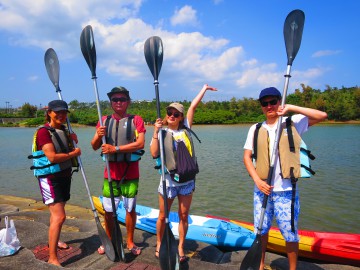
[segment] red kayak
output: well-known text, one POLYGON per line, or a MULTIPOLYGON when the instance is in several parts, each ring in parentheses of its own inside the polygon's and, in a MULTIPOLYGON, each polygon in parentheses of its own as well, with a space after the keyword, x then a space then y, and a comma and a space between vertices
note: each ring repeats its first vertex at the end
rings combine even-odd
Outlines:
MULTIPOLYGON (((300 239, 299 244, 299 257, 307 258, 311 259, 340 264, 344 264, 356 266, 360 266, 360 234, 339 233, 333 232, 322 232, 303 230, 299 230, 300 239)), ((269 239, 267 249, 269 251, 277 253, 286 254, 285 247, 285 242, 278 228, 271 228, 269 234, 269 239)), ((253 230, 253 224, 251 223, 214 216, 207 215, 207 217, 217 218, 232 222, 237 225, 240 225, 250 230, 253 230)))

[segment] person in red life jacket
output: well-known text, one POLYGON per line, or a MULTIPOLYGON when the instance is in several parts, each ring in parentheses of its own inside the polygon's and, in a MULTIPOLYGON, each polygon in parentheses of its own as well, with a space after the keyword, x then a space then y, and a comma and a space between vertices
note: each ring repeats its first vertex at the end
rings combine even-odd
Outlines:
POLYGON ((44 157, 51 166, 57 166, 56 173, 50 170, 42 170, 39 176, 37 176, 44 204, 48 206, 50 213, 49 240, 49 256, 48 263, 61 266, 57 254, 57 248, 64 249, 69 247, 66 243, 59 241, 62 226, 66 219, 65 206, 66 202, 70 199, 70 192, 72 169, 72 164, 71 159, 81 155, 81 148, 69 148, 72 141, 78 142, 76 134, 68 134, 63 125, 66 121, 67 116, 69 112, 67 103, 62 100, 54 100, 49 102, 46 114, 46 124, 37 130, 36 137, 34 144, 36 144, 36 149, 43 151, 44 157))
POLYGON ((300 172, 300 164, 299 159, 289 163, 290 157, 294 157, 290 150, 290 129, 292 134, 296 151, 300 150, 301 135, 307 131, 309 127, 319 122, 324 121, 327 117, 327 113, 314 109, 287 104, 281 107, 281 93, 274 87, 270 87, 262 90, 259 96, 259 102, 266 119, 264 122, 252 125, 249 130, 247 138, 244 147, 243 161, 248 172, 254 182, 254 229, 256 234, 259 224, 263 199, 265 194, 269 196, 266 208, 261 232, 262 254, 260 269, 264 268, 265 255, 268 239, 268 233, 274 216, 275 216, 278 226, 286 242, 286 250, 289 261, 289 270, 296 270, 297 264, 299 241, 297 223, 300 210, 299 193, 296 187, 296 182, 300 172), (270 186, 266 181, 268 176, 270 165, 270 158, 272 153, 277 130, 277 124, 279 117, 287 115, 289 113, 294 114, 290 117, 282 117, 282 127, 277 154, 275 157, 274 169, 270 186), (256 140, 254 135, 258 125, 259 129, 257 138, 256 140), (289 127, 287 125, 287 118, 291 119, 289 127), (253 162, 253 158, 256 159, 256 166, 253 162), (257 153, 254 158, 255 147, 257 153), (256 145, 253 144, 257 141, 256 145))
MULTIPOLYGON (((166 109, 167 114, 165 119, 156 119, 154 132, 150 146, 151 156, 157 159, 160 155, 159 132, 163 125, 167 124, 167 128, 163 130, 163 134, 165 159, 165 172, 167 203, 169 212, 173 201, 177 196, 179 205, 178 212, 180 220, 179 225, 179 238, 178 251, 180 262, 181 263, 187 260, 184 250, 184 244, 188 228, 188 219, 193 193, 195 189, 195 177, 181 181, 176 169, 177 162, 174 153, 174 149, 179 145, 180 141, 184 142, 191 156, 195 156, 192 140, 189 130, 192 126, 196 108, 201 101, 204 95, 207 90, 216 91, 218 89, 205 84, 197 95, 193 100, 185 117, 185 111, 183 105, 179 103, 171 103, 166 109)), ((163 195, 163 182, 160 178, 160 184, 158 188, 159 211, 159 215, 156 226, 157 230, 157 243, 155 252, 155 256, 159 257, 160 247, 165 228, 165 213, 163 195)))
MULTIPOLYGON (((108 158, 116 209, 120 201, 120 196, 122 196, 124 206, 126 212, 127 247, 133 255, 139 255, 142 249, 134 244, 134 233, 137 215, 135 211, 139 180, 139 158, 135 154, 144 148, 146 131, 143 119, 137 115, 131 115, 126 112, 131 102, 129 91, 124 87, 119 87, 115 87, 107 94, 110 100, 111 107, 115 113, 109 116, 103 116, 102 120, 105 126, 100 126, 99 121, 96 127, 96 131, 91 143, 94 150, 101 148, 103 154, 106 154, 108 158), (106 140, 105 144, 101 143, 104 136, 106 140)), ((103 187, 103 207, 105 211, 105 230, 110 239, 114 226, 110 190, 107 169, 105 165, 103 187)), ((104 247, 100 246, 98 250, 99 254, 105 254, 104 247)))

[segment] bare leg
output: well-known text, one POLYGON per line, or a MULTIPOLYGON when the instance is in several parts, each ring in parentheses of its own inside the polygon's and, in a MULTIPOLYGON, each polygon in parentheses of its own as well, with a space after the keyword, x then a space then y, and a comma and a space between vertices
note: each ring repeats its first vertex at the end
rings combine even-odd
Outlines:
POLYGON ((178 195, 179 207, 178 213, 179 215, 180 220, 179 225, 179 243, 178 248, 180 257, 185 255, 183 248, 188 228, 188 219, 190 207, 192 200, 192 194, 188 195, 178 195))
MULTIPOLYGON (((163 196, 160 193, 159 195, 159 216, 156 225, 157 234, 156 236, 157 242, 156 247, 156 251, 159 251, 161 243, 165 228, 165 212, 163 196)), ((168 207, 168 211, 170 211, 171 206, 174 200, 172 199, 168 199, 167 201, 168 207)))
POLYGON ((131 209, 133 210, 130 212, 126 211, 126 219, 125 224, 126 222, 127 238, 127 248, 131 249, 132 248, 135 246, 133 239, 134 239, 134 233, 136 221, 137 218, 135 209, 131 209))
POLYGON ((264 234, 266 235, 262 235, 261 238, 262 253, 260 266, 259 270, 263 270, 265 265, 265 257, 266 251, 268 240, 268 234, 264 234))
POLYGON ((296 270, 297 268, 298 252, 299 246, 298 242, 286 242, 286 250, 289 262, 289 270, 296 270))
POLYGON ((66 218, 65 209, 65 202, 62 202, 58 203, 53 203, 49 205, 50 217, 49 235, 48 233, 49 241, 49 258, 48 263, 60 266, 61 265, 58 259, 57 254, 57 244, 59 240, 62 226, 66 218))

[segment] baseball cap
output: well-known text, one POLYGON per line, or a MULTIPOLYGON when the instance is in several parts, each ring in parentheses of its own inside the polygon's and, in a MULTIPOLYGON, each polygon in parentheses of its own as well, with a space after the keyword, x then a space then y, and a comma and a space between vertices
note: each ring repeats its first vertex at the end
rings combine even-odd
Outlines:
POLYGON ((129 99, 130 99, 129 92, 126 88, 121 86, 116 86, 118 87, 115 87, 109 92, 107 94, 110 100, 112 98, 110 97, 114 94, 119 93, 125 94, 128 98, 129 99))
POLYGON ((166 107, 166 109, 173 108, 174 108, 180 112, 180 113, 184 114, 184 108, 182 104, 178 103, 174 102, 176 103, 171 103, 170 105, 166 107))
POLYGON ((58 112, 56 111, 61 111, 66 110, 64 111, 71 112, 68 109, 68 105, 65 101, 61 100, 53 100, 48 103, 48 110, 54 111, 58 112))
POLYGON ((281 94, 279 90, 277 88, 273 87, 268 87, 270 88, 266 88, 261 91, 259 96, 259 100, 260 100, 265 97, 268 96, 279 96, 277 97, 281 98, 281 94))

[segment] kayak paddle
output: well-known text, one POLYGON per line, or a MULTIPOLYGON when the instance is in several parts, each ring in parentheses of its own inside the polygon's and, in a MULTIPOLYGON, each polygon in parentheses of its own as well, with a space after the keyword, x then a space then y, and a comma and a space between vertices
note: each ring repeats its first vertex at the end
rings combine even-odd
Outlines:
MULTIPOLYGON (((292 63, 294 60, 300 47, 305 17, 304 12, 300 10, 294 10, 288 14, 285 21, 283 31, 287 55, 287 71, 285 77, 285 82, 282 97, 281 107, 285 105, 286 96, 289 82, 291 67, 292 63)), ((263 201, 260 215, 259 226, 257 229, 256 237, 252 245, 245 256, 240 266, 240 270, 257 270, 260 266, 262 253, 261 232, 263 224, 266 206, 267 207, 268 195, 265 195, 263 201)), ((282 116, 280 116, 277 123, 276 135, 270 161, 270 168, 267 179, 267 182, 270 186, 274 168, 275 160, 277 155, 279 138, 280 138, 280 132, 282 120, 282 116)))
MULTIPOLYGON (((80 38, 80 45, 82 53, 89 67, 92 74, 92 79, 93 79, 97 108, 100 126, 103 126, 102 115, 99 100, 99 96, 97 84, 96 69, 96 51, 93 33, 91 25, 87 25, 82 31, 80 38)), ((104 154, 108 175, 108 180, 111 198, 112 209, 113 211, 114 228, 111 239, 115 249, 117 256, 120 260, 125 262, 125 255, 124 251, 122 235, 119 224, 117 218, 114 195, 112 187, 112 181, 110 171, 109 163, 107 154, 104 154)), ((105 137, 102 137, 102 143, 105 145, 106 141, 105 137)))
MULTIPOLYGON (((160 266, 162 270, 173 270, 179 268, 178 259, 177 245, 173 234, 170 227, 169 220, 169 213, 167 199, 166 184, 164 168, 164 153, 163 136, 161 128, 159 134, 160 151, 161 167, 161 175, 163 190, 163 195, 165 214, 165 228, 164 233, 162 238, 159 252, 159 256, 160 266)), ((156 97, 157 113, 157 118, 161 118, 158 81, 158 77, 162 66, 163 58, 163 46, 161 38, 156 36, 152 36, 145 41, 144 48, 144 53, 147 64, 154 78, 155 92, 156 97)))
MULTIPOLYGON (((91 205, 91 209, 94 215, 95 220, 97 227, 98 233, 102 244, 105 250, 105 253, 110 260, 113 261, 115 260, 115 252, 113 246, 104 229, 101 224, 91 196, 90 191, 85 173, 82 162, 80 156, 78 156, 77 159, 82 175, 87 192, 91 205)), ((45 53, 44 59, 46 68, 48 75, 54 86, 60 100, 63 100, 60 89, 59 84, 59 71, 60 71, 58 58, 56 52, 50 47, 45 53)), ((70 133, 73 133, 69 119, 67 117, 67 126, 70 133)), ((76 143, 74 140, 73 143, 74 147, 76 147, 76 143)))

